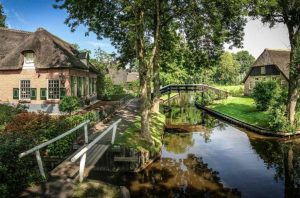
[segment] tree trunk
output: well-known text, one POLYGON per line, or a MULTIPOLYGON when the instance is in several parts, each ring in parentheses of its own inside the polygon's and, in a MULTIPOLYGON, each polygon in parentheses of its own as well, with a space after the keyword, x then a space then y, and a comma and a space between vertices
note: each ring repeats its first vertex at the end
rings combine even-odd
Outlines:
POLYGON ((300 45, 299 47, 300 41, 300 33, 298 32, 297 31, 295 35, 288 27, 289 30, 291 47, 290 62, 290 71, 289 76, 290 74, 289 82, 288 103, 288 117, 291 125, 294 126, 295 122, 295 117, 297 102, 299 97, 299 93, 298 91, 299 87, 300 75, 300 64, 297 60, 300 56, 300 45))
POLYGON ((285 196, 288 197, 294 197, 295 195, 295 181, 293 159, 294 161, 293 146, 289 145, 289 148, 284 149, 284 154, 283 152, 284 158, 284 166, 285 184, 285 196))
POLYGON ((153 68, 153 88, 154 88, 153 92, 152 105, 151 107, 152 111, 157 113, 159 112, 160 92, 160 74, 159 76, 160 69, 160 65, 159 61, 160 55, 160 30, 160 0, 156 0, 155 3, 156 12, 154 22, 154 39, 153 58, 152 62, 153 68))
POLYGON ((140 86, 140 95, 141 105, 140 109, 141 115, 141 132, 145 139, 147 139, 150 143, 151 141, 151 137, 149 129, 149 113, 150 99, 148 93, 150 92, 148 83, 150 79, 148 66, 145 61, 145 53, 144 32, 144 12, 143 7, 144 6, 140 5, 137 10, 136 15, 136 28, 136 50, 138 61, 139 66, 140 86))

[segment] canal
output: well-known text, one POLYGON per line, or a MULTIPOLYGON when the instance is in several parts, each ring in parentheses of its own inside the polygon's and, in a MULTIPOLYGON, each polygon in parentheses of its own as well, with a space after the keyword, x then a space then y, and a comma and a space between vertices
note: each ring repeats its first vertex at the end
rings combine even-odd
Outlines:
POLYGON ((89 177, 92 179, 98 179, 113 184, 126 186, 130 191, 132 197, 273 197, 299 197, 300 177, 300 140, 294 139, 283 139, 260 136, 223 122, 194 107, 192 96, 182 95, 172 101, 172 111, 166 113, 167 119, 167 128, 164 137, 164 143, 161 153, 161 158, 156 161, 140 173, 113 173, 102 171, 94 171, 89 177))

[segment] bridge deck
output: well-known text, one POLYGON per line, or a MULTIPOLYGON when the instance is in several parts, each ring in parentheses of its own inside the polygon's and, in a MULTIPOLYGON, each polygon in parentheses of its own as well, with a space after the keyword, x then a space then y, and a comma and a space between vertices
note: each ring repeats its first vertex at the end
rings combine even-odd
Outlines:
MULTIPOLYGON (((64 161, 51 171, 50 175, 55 177, 55 176, 74 179, 78 176, 79 170, 79 161, 73 162, 71 162, 71 158, 75 156, 85 145, 84 146, 80 148, 74 153, 70 156, 64 161)), ((84 173, 85 177, 95 165, 100 158, 102 157, 105 152, 109 147, 109 145, 100 144, 96 144, 91 149, 87 151, 86 164, 84 173)))
POLYGON ((192 91, 195 92, 206 92, 209 90, 213 91, 216 93, 223 93, 228 94, 228 92, 205 84, 177 84, 172 85, 169 85, 164 87, 160 89, 161 94, 163 94, 167 92, 179 92, 183 91, 188 92, 192 91))

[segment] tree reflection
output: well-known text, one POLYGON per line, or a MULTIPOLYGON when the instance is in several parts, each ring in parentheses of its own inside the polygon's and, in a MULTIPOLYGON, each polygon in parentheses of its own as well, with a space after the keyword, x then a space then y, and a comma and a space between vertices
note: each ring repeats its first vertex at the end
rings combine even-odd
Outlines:
POLYGON ((185 153, 188 149, 189 148, 193 146, 195 141, 192 137, 193 134, 191 133, 186 133, 182 134, 178 134, 174 135, 169 134, 165 135, 164 140, 164 146, 166 151, 171 152, 177 154, 185 153))
POLYGON ((276 171, 274 178, 276 181, 283 180, 285 185, 285 197, 300 197, 300 144, 298 143, 300 140, 287 140, 289 141, 281 140, 258 139, 254 139, 250 137, 250 142, 252 147, 264 162, 268 168, 274 168, 276 171))
POLYGON ((192 154, 186 156, 186 158, 180 159, 163 158, 163 159, 157 161, 141 173, 107 173, 95 174, 89 178, 93 179, 97 179, 97 174, 103 181, 120 185, 124 185, 128 187, 132 197, 186 197, 241 197, 241 193, 236 189, 226 188, 220 181, 219 173, 209 168, 207 164, 203 162, 203 159, 192 154))

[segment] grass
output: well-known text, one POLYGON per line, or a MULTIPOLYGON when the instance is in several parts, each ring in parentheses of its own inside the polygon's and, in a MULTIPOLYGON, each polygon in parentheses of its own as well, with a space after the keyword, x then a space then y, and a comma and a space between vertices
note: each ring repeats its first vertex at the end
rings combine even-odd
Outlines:
MULTIPOLYGON (((168 98, 168 94, 165 94, 161 96, 160 99, 163 100, 167 100, 168 98)), ((179 93, 171 93, 170 95, 170 99, 171 98, 178 94, 179 93)))
POLYGON ((141 123, 140 125, 141 118, 139 117, 130 125, 124 133, 117 136, 115 144, 122 145, 124 145, 135 149, 139 151, 143 151, 158 152, 160 149, 162 145, 162 136, 164 129, 165 120, 165 116, 163 114, 157 113, 152 113, 150 117, 150 129, 151 135, 153 142, 153 144, 151 144, 142 136, 140 132, 141 128, 141 123))
POLYGON ((88 180, 82 183, 78 183, 75 189, 72 197, 77 198, 87 198, 85 197, 94 198, 102 197, 105 198, 117 198, 121 196, 120 189, 119 187, 104 183, 105 182, 90 180, 88 180))
POLYGON ((226 115, 250 124, 261 127, 267 128, 268 118, 267 112, 258 111, 256 108, 255 103, 253 99, 249 97, 230 97, 224 100, 214 101, 214 103, 213 104, 208 106, 210 108, 226 115))
POLYGON ((243 94, 244 90, 244 85, 212 85, 215 87, 222 90, 226 91, 230 93, 230 95, 235 96, 242 96, 244 93, 243 94))

